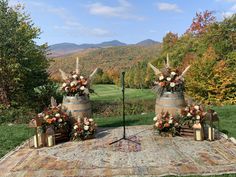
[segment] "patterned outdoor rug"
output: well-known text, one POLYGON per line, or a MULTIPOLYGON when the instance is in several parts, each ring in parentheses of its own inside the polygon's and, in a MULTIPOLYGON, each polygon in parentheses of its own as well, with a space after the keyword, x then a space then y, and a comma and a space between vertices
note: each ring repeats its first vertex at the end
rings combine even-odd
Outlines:
POLYGON ((30 149, 26 146, 18 150, 8 157, 0 162, 0 176, 7 176, 11 177, 26 176, 32 177, 53 176, 57 177, 64 176, 143 176, 176 175, 199 174, 211 174, 236 173, 236 145, 226 139, 222 139, 212 142, 205 141, 201 142, 196 142, 191 139, 178 137, 170 138, 159 137, 153 131, 151 126, 137 126, 128 128, 126 137, 132 141, 122 140, 109 146, 109 143, 117 140, 123 136, 122 128, 100 129, 95 139, 79 142, 69 142, 57 145, 50 148, 45 147, 38 150, 30 149))

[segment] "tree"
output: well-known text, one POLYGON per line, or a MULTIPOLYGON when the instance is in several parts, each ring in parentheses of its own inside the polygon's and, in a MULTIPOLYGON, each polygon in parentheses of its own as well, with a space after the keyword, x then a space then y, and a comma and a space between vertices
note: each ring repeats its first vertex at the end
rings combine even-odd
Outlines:
POLYGON ((178 34, 172 33, 173 32, 168 32, 163 39, 163 49, 164 51, 169 50, 175 45, 178 39, 178 34))
POLYGON ((190 27, 187 31, 188 32, 198 35, 198 34, 202 34, 206 32, 207 32, 207 27, 211 24, 215 22, 216 20, 215 16, 213 16, 213 12, 211 11, 205 10, 207 11, 196 13, 196 17, 194 18, 192 23, 190 27))
POLYGON ((23 8, 20 4, 14 7, 10 7, 7 0, 0 0, 0 91, 0 95, 5 95, 4 100, 0 99, 2 104, 17 105, 25 103, 28 100, 33 101, 34 93, 34 88, 38 86, 42 85, 46 83, 48 78, 47 69, 48 65, 48 61, 46 58, 46 45, 37 46, 34 40, 38 38, 40 33, 40 29, 34 26, 33 22, 31 21, 30 16, 25 13, 23 8))

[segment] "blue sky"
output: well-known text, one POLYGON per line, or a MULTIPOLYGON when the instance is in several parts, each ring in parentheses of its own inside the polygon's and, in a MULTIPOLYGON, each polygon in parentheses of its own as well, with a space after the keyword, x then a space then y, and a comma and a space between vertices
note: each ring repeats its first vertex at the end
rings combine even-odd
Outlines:
POLYGON ((41 44, 46 42, 50 45, 65 42, 70 42, 79 44, 84 43, 97 43, 116 39, 129 44, 135 43, 148 38, 159 41, 162 41, 163 36, 169 31, 182 35, 188 27, 189 27, 196 12, 200 12, 206 10, 214 10, 218 20, 222 20, 224 17, 229 16, 236 12, 236 0, 151 0, 10 0, 10 4, 13 5, 19 2, 25 4, 25 10, 30 14, 35 25, 41 28, 42 33, 37 41, 37 43, 41 44))

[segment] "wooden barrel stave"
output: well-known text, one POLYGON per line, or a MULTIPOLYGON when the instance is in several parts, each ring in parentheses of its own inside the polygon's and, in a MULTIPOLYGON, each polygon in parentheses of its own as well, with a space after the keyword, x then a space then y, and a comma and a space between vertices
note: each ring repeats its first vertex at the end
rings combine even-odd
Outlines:
POLYGON ((66 111, 69 115, 71 115, 74 120, 77 121, 77 118, 80 117, 91 117, 92 114, 90 101, 89 98, 88 98, 84 96, 74 97, 70 96, 67 96, 63 97, 62 109, 66 111))
POLYGON ((186 106, 185 100, 184 98, 184 94, 181 92, 164 92, 160 97, 156 99, 155 113, 158 114, 159 114, 163 111, 165 112, 167 111, 173 115, 175 115, 179 113, 182 108, 186 106))

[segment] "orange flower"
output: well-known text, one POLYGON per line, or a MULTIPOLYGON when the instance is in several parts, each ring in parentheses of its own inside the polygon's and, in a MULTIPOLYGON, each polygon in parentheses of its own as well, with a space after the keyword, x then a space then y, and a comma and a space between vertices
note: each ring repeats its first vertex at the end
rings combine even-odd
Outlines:
POLYGON ((165 82, 161 82, 158 84, 162 87, 166 86, 165 85, 165 82))
POLYGON ((53 119, 47 119, 46 122, 50 124, 53 122, 53 119))
POLYGON ((169 127, 171 125, 169 123, 165 123, 164 126, 165 127, 169 127))

